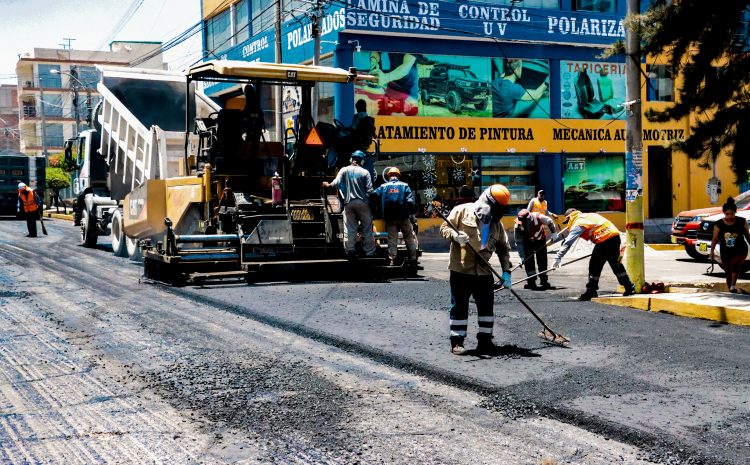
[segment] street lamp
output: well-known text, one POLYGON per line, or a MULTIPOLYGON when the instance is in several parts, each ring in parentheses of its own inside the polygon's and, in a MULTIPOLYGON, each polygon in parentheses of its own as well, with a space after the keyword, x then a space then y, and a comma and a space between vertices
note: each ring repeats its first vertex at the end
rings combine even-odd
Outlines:
POLYGON ((50 70, 50 73, 56 75, 61 75, 63 74, 68 76, 74 81, 71 81, 71 88, 73 92, 73 102, 75 122, 75 136, 79 135, 80 129, 80 116, 78 104, 78 92, 79 88, 87 88, 87 86, 78 79, 77 75, 77 71, 74 65, 71 69, 72 72, 67 72, 54 69, 50 70))

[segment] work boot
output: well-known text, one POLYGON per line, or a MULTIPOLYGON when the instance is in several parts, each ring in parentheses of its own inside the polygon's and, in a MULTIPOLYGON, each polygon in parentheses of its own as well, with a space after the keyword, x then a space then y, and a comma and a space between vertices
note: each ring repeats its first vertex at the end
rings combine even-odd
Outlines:
POLYGON ((551 286, 548 281, 543 281, 545 282, 541 282, 539 289, 544 290, 550 289, 551 287, 551 286))
POLYGON ((589 289, 587 289, 584 293, 579 296, 578 300, 581 301, 589 301, 593 298, 599 297, 597 291, 589 289))
POLYGON ((457 337, 450 337, 451 345, 451 352, 453 355, 462 356, 467 354, 467 350, 464 347, 463 338, 457 337))
POLYGON ((538 288, 535 281, 529 281, 524 285, 524 289, 537 290, 538 288))
POLYGON ((625 297, 630 296, 635 294, 635 289, 634 285, 630 284, 629 286, 626 286, 624 291, 622 295, 623 296, 625 297))
POLYGON ((499 354, 499 348, 492 341, 492 336, 482 333, 477 336, 478 341, 476 349, 476 353, 480 355, 486 355, 493 356, 499 354))

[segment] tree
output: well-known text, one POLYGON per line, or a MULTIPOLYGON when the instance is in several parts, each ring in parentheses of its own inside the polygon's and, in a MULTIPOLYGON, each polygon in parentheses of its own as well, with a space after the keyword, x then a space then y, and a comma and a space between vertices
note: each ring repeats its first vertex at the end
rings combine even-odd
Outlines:
POLYGON ((693 115, 692 129, 687 139, 674 145, 691 158, 712 161, 723 151, 730 155, 737 183, 748 181, 750 166, 750 46, 747 21, 750 16, 750 0, 724 0, 708 2, 704 0, 684 0, 669 2, 657 0, 649 10, 634 20, 639 26, 645 53, 656 55, 665 54, 676 75, 681 75, 683 80, 680 89, 680 101, 662 111, 650 110, 645 114, 649 120, 660 122, 676 120, 693 115))
POLYGON ((57 167, 49 166, 46 171, 46 183, 47 187, 51 189, 55 192, 59 192, 59 190, 67 188, 71 185, 69 174, 61 168, 57 167))

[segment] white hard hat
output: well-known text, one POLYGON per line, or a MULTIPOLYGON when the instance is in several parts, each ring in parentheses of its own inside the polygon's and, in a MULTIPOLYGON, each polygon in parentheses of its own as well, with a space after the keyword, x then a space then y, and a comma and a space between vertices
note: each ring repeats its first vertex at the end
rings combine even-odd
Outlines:
POLYGON ((24 189, 26 186, 26 184, 22 182, 20 182, 19 181, 18 186, 19 191, 20 189, 24 189))

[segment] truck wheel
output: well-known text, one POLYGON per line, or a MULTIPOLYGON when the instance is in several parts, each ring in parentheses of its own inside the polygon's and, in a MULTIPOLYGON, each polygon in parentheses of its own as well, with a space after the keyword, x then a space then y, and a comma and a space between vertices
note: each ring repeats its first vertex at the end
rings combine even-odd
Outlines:
POLYGON ((462 108, 462 104, 460 95, 454 90, 448 92, 446 99, 446 103, 450 111, 454 113, 459 113, 462 108))
POLYGON ((480 111, 484 111, 487 107, 487 100, 481 100, 483 101, 476 102, 474 105, 476 110, 480 111))
POLYGON ((139 245, 139 239, 129 236, 125 235, 125 243, 128 255, 132 261, 142 261, 142 256, 141 249, 139 245))
POLYGON ((708 260, 708 256, 705 256, 698 252, 695 248, 696 247, 686 244, 685 243, 684 247, 687 254, 692 258, 697 261, 702 262, 707 262, 708 260))
POLYGON ((428 92, 426 92, 428 91, 423 89, 420 94, 422 104, 425 105, 430 104, 431 102, 430 96, 428 92))
POLYGON ((84 247, 90 248, 94 248, 97 243, 98 236, 94 219, 88 210, 84 209, 82 213, 81 226, 81 242, 84 247))
POLYGON ((111 220, 111 242, 114 255, 120 257, 128 257, 128 252, 126 245, 125 235, 123 231, 123 225, 122 214, 119 209, 116 209, 113 214, 111 220))

